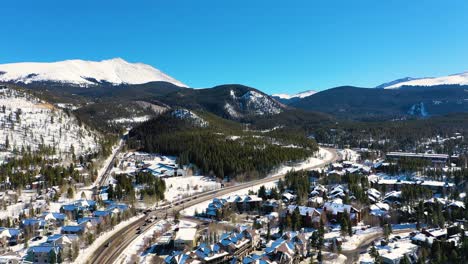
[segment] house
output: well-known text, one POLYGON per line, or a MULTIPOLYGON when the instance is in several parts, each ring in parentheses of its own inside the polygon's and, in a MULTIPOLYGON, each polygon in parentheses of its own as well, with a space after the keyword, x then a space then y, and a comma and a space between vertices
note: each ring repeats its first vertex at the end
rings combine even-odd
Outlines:
POLYGON ((167 264, 186 264, 191 263, 192 260, 190 255, 183 252, 177 251, 175 251, 170 255, 165 258, 164 261, 167 264))
POLYGON ((62 227, 61 232, 62 234, 66 234, 81 235, 85 232, 85 227, 81 225, 67 225, 62 227))
POLYGON ((197 228, 180 228, 176 235, 174 239, 174 248, 177 250, 191 249, 196 246, 197 228))
POLYGON ((290 203, 296 200, 296 195, 292 194, 288 192, 284 192, 286 193, 283 193, 281 199, 282 197, 283 202, 288 203, 290 203))
POLYGON ((65 214, 61 213, 51 212, 44 212, 41 217, 41 218, 47 222, 49 226, 52 225, 56 227, 62 226, 67 218, 65 214))
POLYGON ((226 198, 214 198, 212 202, 208 206, 205 212, 206 216, 212 218, 217 218, 222 210, 223 208, 228 208, 237 212, 249 212, 259 210, 262 208, 262 204, 263 200, 256 195, 237 195, 233 196, 230 196, 226 198))
POLYGON ((379 201, 381 197, 381 192, 373 188, 371 188, 367 190, 367 192, 368 198, 371 203, 375 203, 379 201))
POLYGON ((301 221, 306 224, 304 225, 307 227, 313 227, 318 228, 320 224, 320 220, 322 216, 322 210, 311 207, 302 206, 290 205, 286 208, 286 212, 288 215, 292 215, 295 210, 297 209, 302 218, 301 221))
POLYGON ((25 258, 26 261, 35 263, 40 264, 45 264, 55 262, 61 262, 61 260, 59 260, 61 251, 60 247, 48 244, 44 244, 37 246, 29 247, 25 258))
POLYGON ((296 258, 295 249, 294 243, 287 240, 283 238, 279 238, 271 243, 271 245, 265 249, 265 254, 270 260, 280 264, 291 264, 299 262, 296 258))
POLYGON ((35 236, 40 234, 39 230, 42 230, 46 228, 46 221, 42 219, 30 218, 29 219, 25 219, 21 221, 20 227, 22 228, 25 233, 27 233, 31 234, 35 236))
MULTIPOLYGON (((72 244, 73 239, 72 235, 56 234, 53 235, 48 237, 46 243, 50 244, 54 246, 58 246, 63 247, 64 245, 68 245, 72 244)), ((76 236, 75 240, 77 238, 76 236)))
MULTIPOLYGON (((223 264, 237 263, 238 260, 248 255, 254 249, 258 247, 260 243, 260 237, 257 231, 250 228, 241 226, 236 228, 234 232, 223 234, 218 242, 212 245, 208 245, 204 243, 200 245, 190 252, 186 251, 182 252, 178 251, 173 252, 171 255, 165 258, 165 264, 192 263, 223 264)), ((174 242, 178 241, 188 241, 194 237, 197 230, 189 231, 193 234, 188 235, 188 232, 181 233, 182 228, 177 235, 174 242), (187 236, 187 238, 183 238, 182 236, 187 236)))
POLYGON ((346 210, 346 212, 350 218, 351 222, 355 225, 361 221, 361 211, 350 205, 328 202, 326 203, 325 203, 323 207, 323 211, 327 216, 330 221, 330 219, 332 220, 339 221, 346 210))
POLYGON ((60 212, 66 214, 70 219, 74 219, 75 220, 84 216, 85 213, 90 212, 94 212, 96 209, 96 202, 92 200, 87 200, 81 199, 83 200, 78 200, 71 204, 64 205, 60 208, 60 212))
POLYGON ((20 229, 10 228, 6 228, 0 227, 0 244, 4 246, 9 245, 7 246, 12 246, 22 242, 24 238, 23 239, 23 234, 20 229))
POLYGON ((248 232, 233 232, 228 234, 226 233, 222 235, 219 243, 223 249, 233 256, 238 257, 243 257, 249 254, 254 248, 254 244, 258 240, 253 241, 259 236, 253 236, 255 235, 248 232))
POLYGON ((278 209, 280 204, 279 201, 278 201, 274 199, 270 199, 263 202, 262 207, 262 211, 266 213, 276 212, 278 209))
POLYGON ((425 235, 427 236, 425 237, 430 237, 439 240, 445 239, 448 237, 447 234, 447 229, 435 228, 433 229, 424 229, 420 232, 425 235))
POLYGON ((193 251, 193 257, 191 258, 195 258, 198 260, 202 263, 207 264, 229 264, 232 258, 232 257, 227 251, 223 250, 219 244, 215 242, 215 244, 209 246, 205 244, 202 244, 193 251))

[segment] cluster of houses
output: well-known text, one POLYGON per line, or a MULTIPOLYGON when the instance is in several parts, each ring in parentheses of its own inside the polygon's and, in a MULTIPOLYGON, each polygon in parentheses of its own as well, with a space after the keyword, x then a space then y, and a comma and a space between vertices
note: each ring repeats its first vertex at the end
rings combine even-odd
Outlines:
MULTIPOLYGON (((12 246, 24 243, 30 245, 23 260, 36 263, 50 263, 51 255, 56 259, 60 257, 64 249, 69 249, 74 242, 78 242, 83 235, 90 232, 97 233, 100 225, 111 224, 111 218, 121 216, 121 214, 130 208, 125 204, 121 204, 110 201, 106 201, 102 210, 97 210, 97 203, 93 200, 80 199, 69 204, 65 204, 60 207, 60 212, 44 212, 38 216, 22 219, 17 228, 10 228, 0 227, 0 247, 5 252, 12 246)), ((5 258, 10 259, 10 256, 0 256, 0 262, 5 258)))
POLYGON ((279 217, 285 217, 293 213, 297 208, 301 216, 303 223, 308 223, 307 226, 311 227, 318 228, 320 224, 320 220, 335 222, 339 221, 345 212, 350 217, 351 223, 355 225, 361 221, 361 210, 349 204, 342 204, 341 195, 345 193, 341 186, 337 186, 330 191, 330 195, 337 199, 332 199, 328 202, 323 202, 318 203, 313 197, 322 195, 328 191, 324 186, 317 185, 312 192, 312 196, 309 200, 309 205, 313 205, 317 206, 299 206, 295 204, 295 196, 289 192, 285 192, 282 196, 282 200, 269 199, 264 201, 256 195, 236 195, 225 198, 214 198, 201 216, 207 217, 213 219, 221 220, 222 215, 222 211, 227 209, 237 213, 256 213, 271 214, 273 211, 279 217))
POLYGON ((148 172, 156 177, 165 178, 179 176, 186 176, 186 171, 179 168, 175 161, 175 159, 160 155, 141 152, 131 152, 124 154, 119 163, 116 170, 113 172, 120 173, 126 173, 130 175, 133 175, 139 172, 148 172))
POLYGON ((201 244, 193 250, 177 251, 165 258, 165 264, 172 264, 204 263, 211 264, 226 264, 241 263, 246 264, 261 263, 266 264, 270 263, 285 264, 297 263, 309 255, 309 250, 308 239, 312 233, 296 232, 285 232, 282 236, 270 241, 262 251, 258 251, 261 247, 261 238, 258 231, 249 227, 245 227, 241 226, 236 228, 235 232, 222 234, 219 241, 211 245, 201 244))

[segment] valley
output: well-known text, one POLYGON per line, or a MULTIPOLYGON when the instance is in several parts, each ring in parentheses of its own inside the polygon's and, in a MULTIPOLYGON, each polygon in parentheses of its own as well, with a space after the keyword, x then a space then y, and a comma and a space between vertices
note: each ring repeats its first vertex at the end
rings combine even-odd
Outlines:
POLYGON ((459 261, 460 248, 448 243, 466 244, 462 223, 466 216, 466 197, 468 116, 465 101, 466 89, 463 83, 426 86, 409 86, 404 83, 414 81, 407 78, 374 88, 340 87, 318 92, 308 91, 294 95, 281 94, 273 96, 248 86, 231 84, 199 89, 191 88, 150 66, 113 59, 97 62, 67 61, 39 67, 35 64, 0 66, 3 70, 0 94, 0 143, 3 163, 0 168, 1 237, 0 260, 9 259, 40 263, 155 263, 178 264, 182 260, 195 263, 281 263, 320 262, 324 263, 417 262, 425 258, 436 258, 429 251, 435 247, 446 248, 437 256, 447 261, 459 261))

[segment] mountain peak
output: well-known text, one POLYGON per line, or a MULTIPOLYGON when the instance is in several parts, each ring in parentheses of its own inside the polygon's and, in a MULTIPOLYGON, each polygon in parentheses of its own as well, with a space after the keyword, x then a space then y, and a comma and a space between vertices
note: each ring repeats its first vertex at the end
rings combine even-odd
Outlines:
POLYGON ((24 62, 18 63, 0 64, 0 82, 30 83, 47 81, 65 83, 81 86, 89 86, 101 83, 108 83, 116 85, 123 84, 140 84, 157 81, 162 81, 172 83, 178 86, 187 87, 186 85, 155 68, 149 65, 141 63, 130 63, 120 57, 98 61, 89 61, 77 59, 54 62, 24 62))

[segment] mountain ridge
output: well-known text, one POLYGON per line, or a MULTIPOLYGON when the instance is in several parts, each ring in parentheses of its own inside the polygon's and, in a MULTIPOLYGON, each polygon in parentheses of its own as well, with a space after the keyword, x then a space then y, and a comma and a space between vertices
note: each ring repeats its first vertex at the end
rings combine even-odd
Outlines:
POLYGON ((6 82, 30 84, 36 82, 49 82, 66 83, 84 87, 102 84, 120 85, 121 84, 142 84, 157 81, 162 81, 171 83, 180 87, 186 87, 188 86, 152 66, 142 63, 131 63, 119 58, 107 59, 109 60, 94 61, 80 60, 81 59, 59 61, 55 62, 22 62, 16 63, 0 64, 0 82, 6 82))

